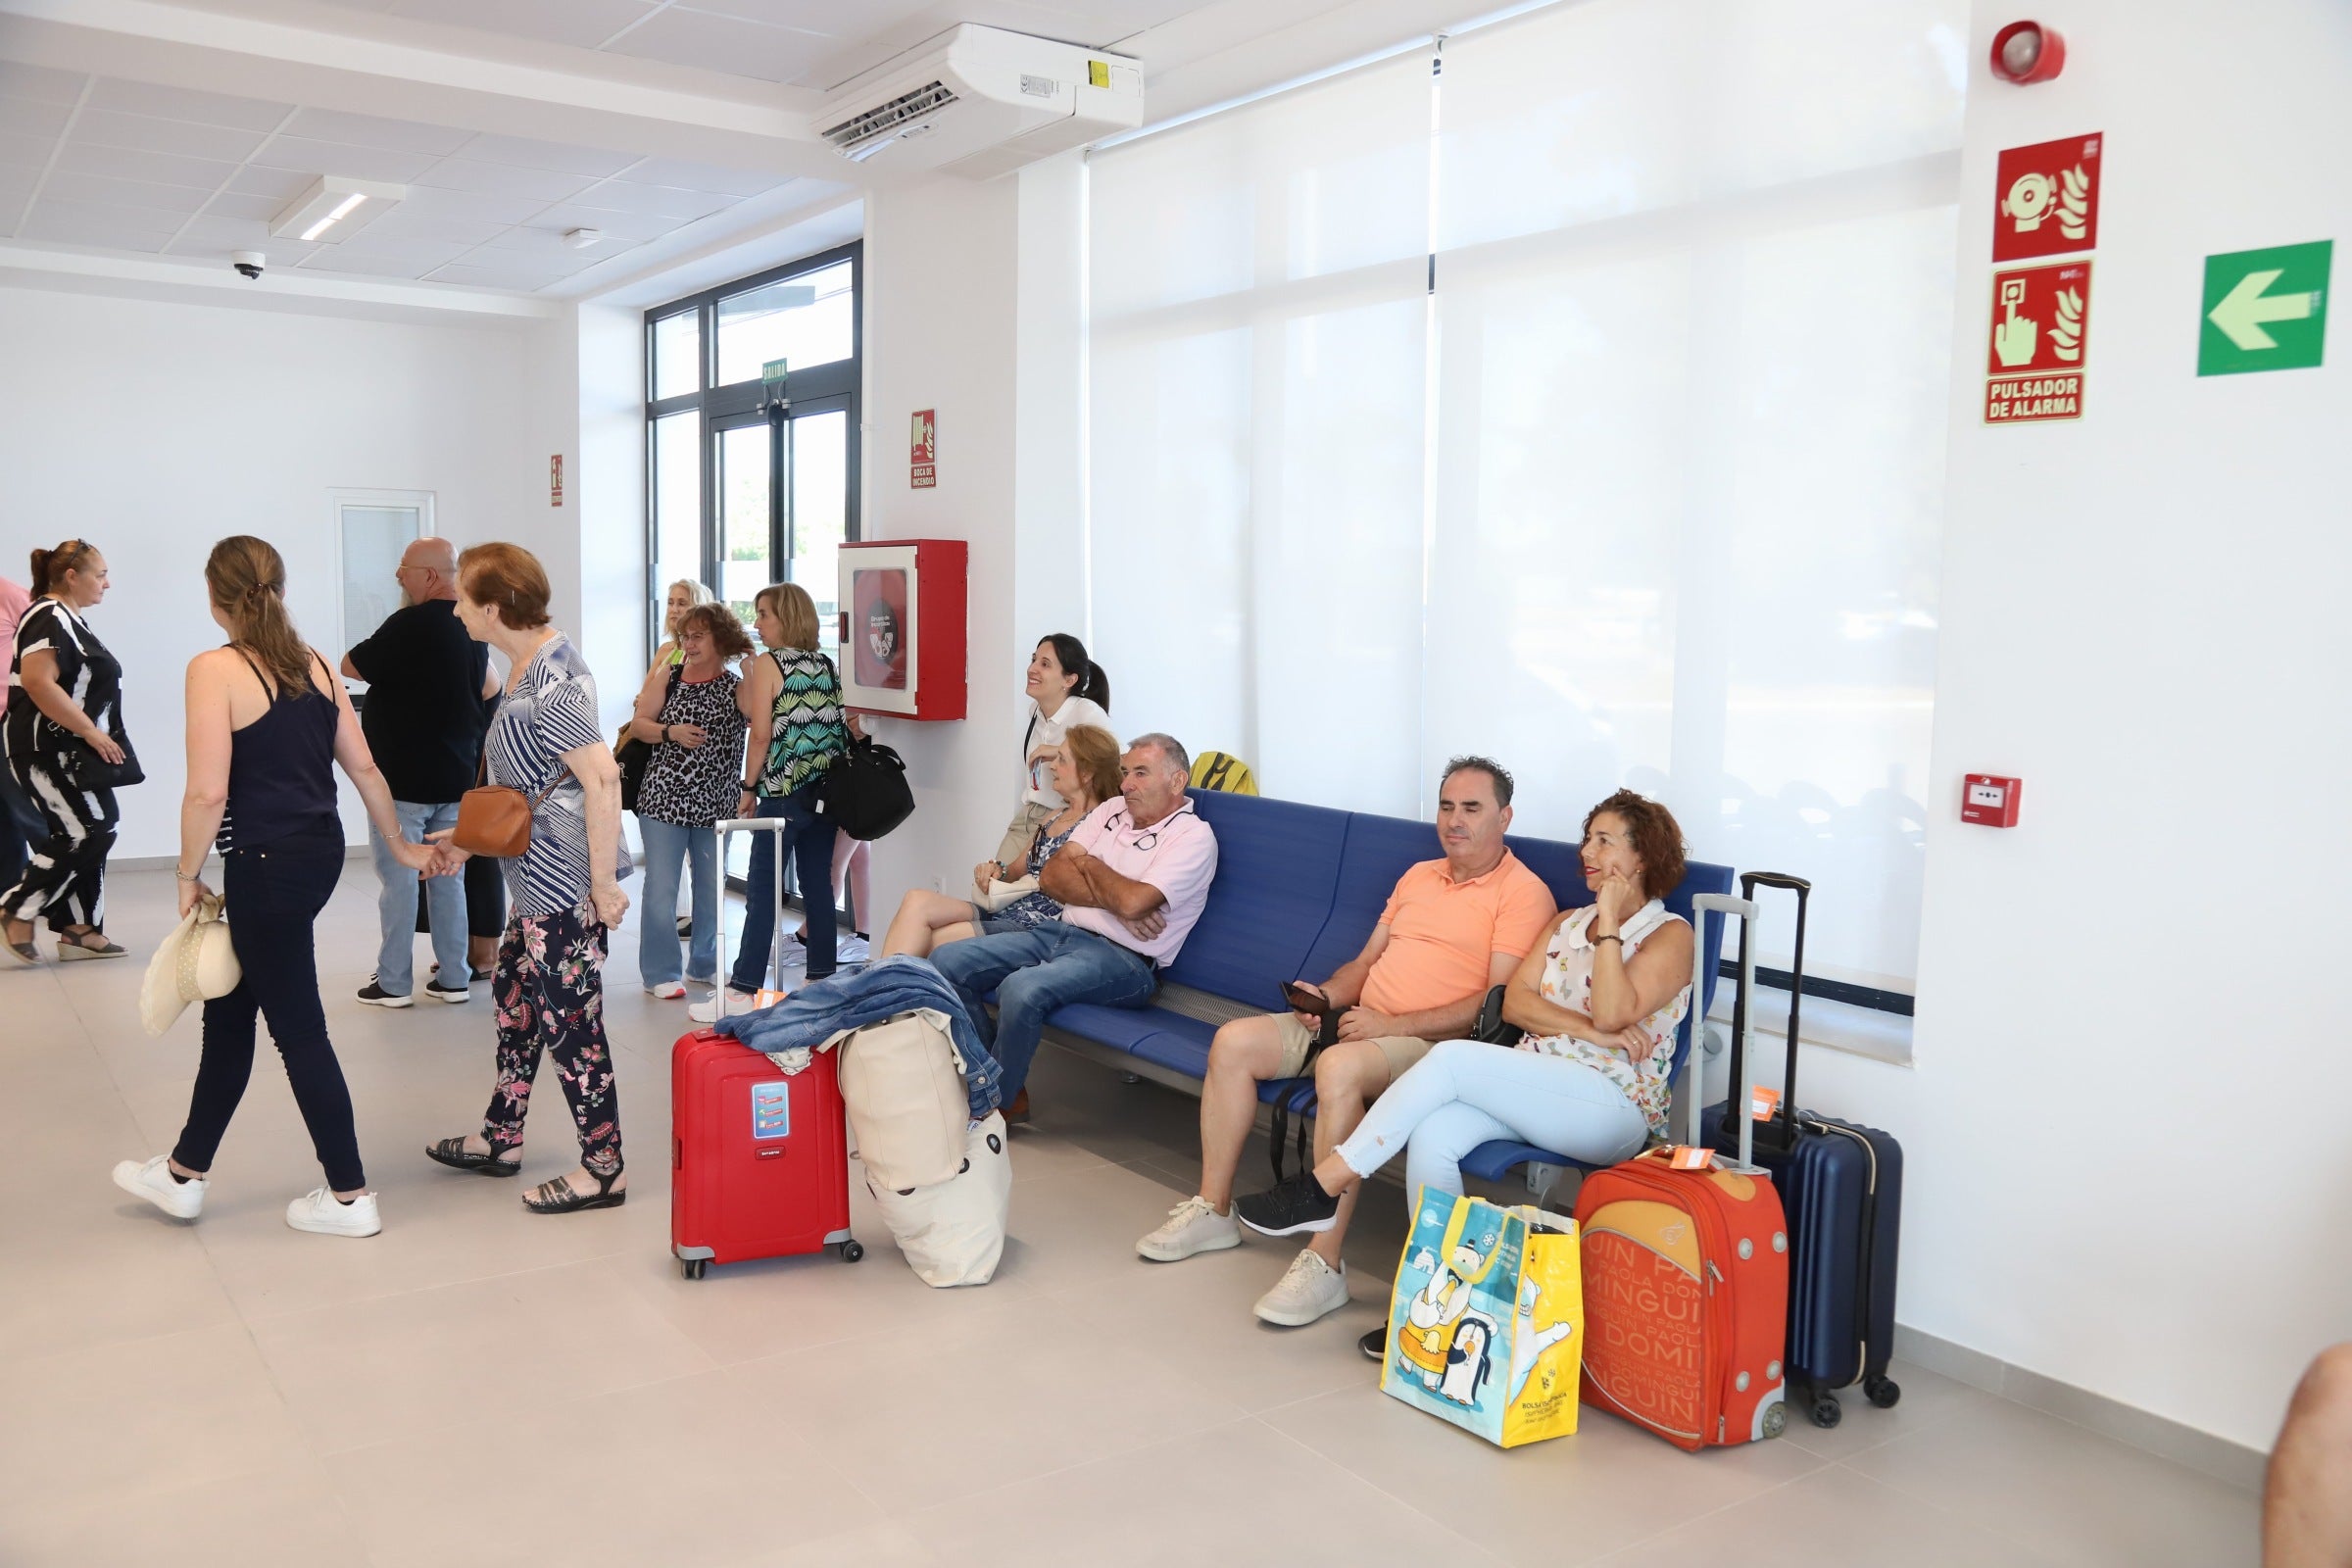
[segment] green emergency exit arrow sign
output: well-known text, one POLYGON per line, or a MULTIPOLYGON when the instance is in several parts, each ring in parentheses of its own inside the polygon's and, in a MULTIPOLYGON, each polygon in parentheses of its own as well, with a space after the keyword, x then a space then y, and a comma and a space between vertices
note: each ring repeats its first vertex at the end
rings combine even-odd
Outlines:
POLYGON ((2317 367, 2322 364, 2332 241, 2319 242, 2210 256, 2206 259, 2197 372, 2200 376, 2317 367))

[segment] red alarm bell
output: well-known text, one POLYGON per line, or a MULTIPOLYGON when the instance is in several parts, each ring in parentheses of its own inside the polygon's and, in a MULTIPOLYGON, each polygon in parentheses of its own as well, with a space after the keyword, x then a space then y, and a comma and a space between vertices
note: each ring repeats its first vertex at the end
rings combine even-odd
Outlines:
POLYGON ((2051 80, 2061 74, 2065 61, 2065 41, 2057 31, 2034 21, 2019 21, 2002 27, 1994 37, 1990 51, 1990 69, 1997 78, 2015 84, 2029 84, 2051 80))

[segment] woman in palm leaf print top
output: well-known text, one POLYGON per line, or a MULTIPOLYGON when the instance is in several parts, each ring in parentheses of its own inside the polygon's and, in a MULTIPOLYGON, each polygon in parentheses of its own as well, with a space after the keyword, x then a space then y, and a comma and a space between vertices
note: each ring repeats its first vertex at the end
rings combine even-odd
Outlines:
MULTIPOLYGON (((756 597, 756 629, 767 652, 749 666, 738 690, 738 702, 750 727, 743 788, 736 814, 783 819, 781 851, 793 855, 806 915, 808 980, 831 975, 837 963, 836 914, 830 879, 836 828, 815 807, 824 772, 861 727, 844 711, 839 677, 832 661, 817 650, 819 624, 813 601, 803 587, 785 582, 764 588, 756 597)), ((689 1014, 708 1023, 726 1011, 743 1011, 765 978, 780 896, 775 870, 779 850, 756 841, 750 858, 744 930, 726 991, 689 1014)))

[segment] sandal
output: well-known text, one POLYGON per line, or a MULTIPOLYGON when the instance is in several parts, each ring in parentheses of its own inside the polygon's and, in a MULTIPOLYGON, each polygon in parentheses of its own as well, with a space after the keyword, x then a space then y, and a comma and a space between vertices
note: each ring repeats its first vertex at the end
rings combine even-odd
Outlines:
POLYGON ((109 940, 100 929, 92 927, 76 932, 60 932, 57 939, 58 956, 61 961, 119 957, 127 956, 127 949, 109 940))
POLYGON ((12 960, 27 967, 37 966, 40 960, 37 948, 31 940, 21 942, 0 942, 0 951, 4 951, 12 960))
POLYGON ((559 1179, 542 1184, 524 1197, 523 1205, 534 1213, 551 1214, 597 1208, 620 1206, 625 1200, 626 1190, 612 1191, 612 1185, 623 1173, 617 1170, 608 1176, 596 1176, 598 1191, 591 1195, 582 1195, 574 1191, 564 1179, 559 1179))
POLYGON ((450 1167, 496 1177, 509 1177, 516 1174, 521 1166, 518 1158, 501 1159, 495 1152, 486 1154, 469 1152, 465 1148, 466 1138, 462 1136, 443 1139, 425 1149, 429 1158, 450 1167))

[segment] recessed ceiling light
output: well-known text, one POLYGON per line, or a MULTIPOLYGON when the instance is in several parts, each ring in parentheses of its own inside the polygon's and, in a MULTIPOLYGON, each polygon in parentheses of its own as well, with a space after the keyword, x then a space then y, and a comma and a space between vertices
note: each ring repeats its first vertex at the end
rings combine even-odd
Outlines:
POLYGON ((407 186, 326 174, 318 179, 272 220, 270 232, 276 237, 296 237, 304 241, 337 242, 360 226, 353 219, 364 212, 370 219, 406 198, 407 186))

